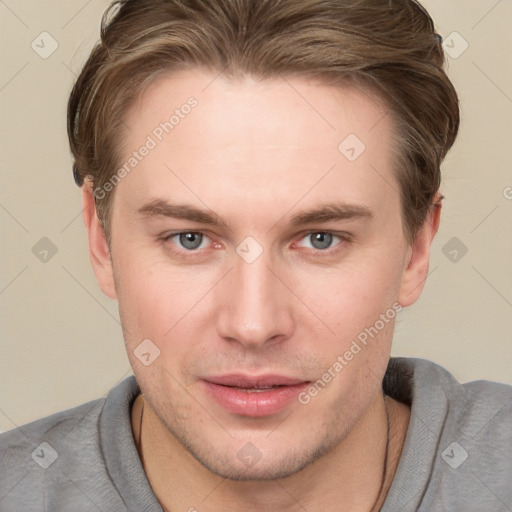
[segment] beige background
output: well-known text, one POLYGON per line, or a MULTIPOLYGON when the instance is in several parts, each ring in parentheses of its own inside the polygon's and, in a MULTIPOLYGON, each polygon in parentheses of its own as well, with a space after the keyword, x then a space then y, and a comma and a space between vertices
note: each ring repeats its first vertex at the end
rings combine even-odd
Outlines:
MULTIPOLYGON (((0 0, 0 39, 2 59, 0 69, 0 216, 2 244, 0 278, 1 355, 0 360, 0 431, 105 394, 118 381, 130 373, 115 302, 101 295, 89 262, 85 232, 81 218, 80 192, 73 182, 65 126, 65 107, 73 79, 98 36, 100 15, 108 4, 107 0, 27 0, 0 0), (51 240, 58 252, 43 263, 31 250, 44 236, 51 240), (39 43, 39 52, 51 50, 51 40, 41 32, 48 32, 59 47, 44 60, 30 45, 39 43)), ((396 328, 394 354, 427 357, 445 366, 463 381, 485 378, 512 383, 512 30, 512 3, 508 0, 424 0, 453 56, 449 58, 449 72, 460 94, 463 124, 459 140, 444 164, 443 191, 446 197, 442 226, 431 252, 431 274, 420 302, 401 314, 396 328), (455 262, 449 259, 453 236, 469 250, 455 262)))

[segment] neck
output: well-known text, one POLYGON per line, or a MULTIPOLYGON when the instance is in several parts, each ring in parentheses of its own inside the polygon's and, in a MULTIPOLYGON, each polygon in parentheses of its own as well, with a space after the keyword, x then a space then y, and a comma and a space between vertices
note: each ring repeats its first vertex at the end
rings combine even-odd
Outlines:
POLYGON ((142 463, 149 481, 164 510, 168 511, 197 509, 203 512, 212 512, 220 510, 295 510, 298 503, 309 512, 339 509, 339 503, 343 502, 345 511, 372 512, 380 510, 393 480, 399 461, 409 421, 410 409, 405 405, 379 394, 365 415, 351 432, 334 450, 294 475, 283 479, 270 481, 230 481, 213 474, 199 463, 164 427, 149 405, 140 395, 132 408, 132 423, 134 436, 142 463))

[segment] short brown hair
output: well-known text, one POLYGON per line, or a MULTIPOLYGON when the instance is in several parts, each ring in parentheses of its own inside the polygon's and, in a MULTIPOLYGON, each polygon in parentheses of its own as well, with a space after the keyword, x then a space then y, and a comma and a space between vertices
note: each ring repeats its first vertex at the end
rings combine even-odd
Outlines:
MULTIPOLYGON (((119 143, 123 133, 123 119, 130 106, 147 85, 163 73, 199 67, 230 76, 251 75, 261 79, 292 75, 318 79, 335 84, 352 83, 376 93, 385 101, 394 121, 397 144, 396 176, 399 182, 405 235, 410 242, 424 222, 440 186, 440 164, 456 139, 459 125, 459 109, 457 93, 444 70, 445 59, 440 36, 436 34, 432 19, 416 0, 117 0, 105 11, 101 26, 101 38, 85 64, 72 90, 68 104, 68 135, 74 160, 73 171, 76 183, 81 186, 89 175, 94 187, 103 187, 120 165, 119 143)), ((97 214, 104 227, 109 246, 111 241, 110 222, 112 196, 112 191, 101 198, 96 197, 97 214)))

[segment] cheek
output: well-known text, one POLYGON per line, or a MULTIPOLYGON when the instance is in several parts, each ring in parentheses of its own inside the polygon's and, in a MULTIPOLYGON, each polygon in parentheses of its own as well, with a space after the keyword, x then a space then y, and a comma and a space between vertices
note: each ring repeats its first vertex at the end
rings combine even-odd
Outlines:
POLYGON ((350 265, 331 278, 325 277, 322 282, 325 294, 317 296, 311 308, 315 308, 334 333, 324 338, 321 350, 326 372, 321 379, 332 380, 331 391, 325 393, 319 403, 329 403, 332 410, 346 411, 351 408, 359 408, 361 403, 367 403, 379 387, 389 359, 396 315, 400 306, 396 303, 399 287, 399 264, 385 263, 385 259, 380 260, 381 265, 376 265, 371 257, 366 264, 350 265))
POLYGON ((142 251, 130 253, 128 251, 116 261, 115 270, 119 307, 126 345, 130 356, 143 340, 148 339, 158 347, 160 363, 165 362, 166 366, 176 366, 193 347, 187 340, 201 338, 199 335, 205 323, 205 318, 208 301, 204 299, 214 279, 211 272, 192 272, 167 265, 160 260, 151 259, 151 253, 142 251))
POLYGON ((374 324, 376 320, 396 303, 400 289, 401 263, 399 259, 375 248, 375 250, 362 252, 349 258, 337 268, 325 269, 306 269, 293 276, 293 287, 297 294, 334 332, 338 338, 346 339, 355 336, 364 328, 374 324))

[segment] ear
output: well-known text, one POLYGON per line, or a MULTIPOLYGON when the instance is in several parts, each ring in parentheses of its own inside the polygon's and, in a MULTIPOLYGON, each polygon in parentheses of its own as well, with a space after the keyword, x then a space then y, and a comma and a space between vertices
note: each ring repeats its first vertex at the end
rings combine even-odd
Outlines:
POLYGON ((93 184, 90 179, 86 179, 82 187, 83 220, 87 230, 90 260, 100 287, 104 294, 113 299, 117 298, 114 281, 112 263, 110 251, 106 239, 104 229, 97 216, 93 191, 93 184))
POLYGON ((411 306, 419 297, 424 287, 428 274, 429 266, 430 248, 439 226, 442 206, 442 196, 438 195, 424 223, 407 252, 407 259, 408 263, 403 272, 402 277, 399 295, 399 303, 404 307, 411 306))

